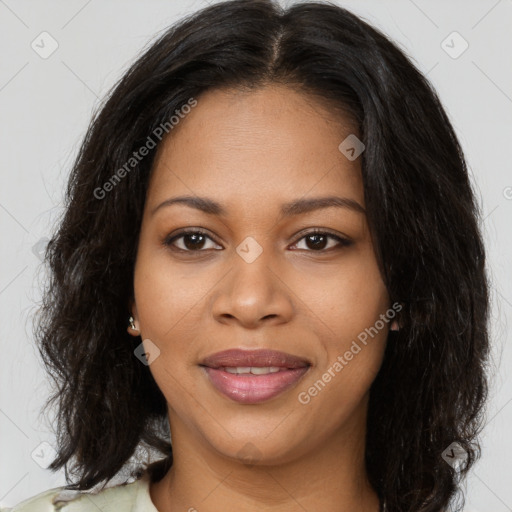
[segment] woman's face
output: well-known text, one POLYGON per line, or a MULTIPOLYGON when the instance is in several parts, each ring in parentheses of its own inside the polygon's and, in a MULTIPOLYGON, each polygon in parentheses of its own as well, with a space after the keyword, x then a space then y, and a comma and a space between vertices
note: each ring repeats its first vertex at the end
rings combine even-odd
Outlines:
POLYGON ((329 445, 337 440, 364 436, 368 391, 381 365, 389 326, 382 318, 391 305, 377 265, 364 210, 364 198, 359 157, 349 159, 338 147, 352 132, 349 124, 307 97, 277 84, 253 92, 207 91, 160 145, 147 194, 134 277, 135 300, 132 311, 146 350, 151 354, 149 368, 168 403, 173 442, 191 440, 227 457, 271 464, 287 461, 329 445), (229 359, 205 360, 209 356, 229 349, 280 351, 296 358, 229 359), (194 206, 185 202, 163 203, 181 195, 205 201, 194 206), (331 197, 341 198, 322 208, 310 201, 331 197), (220 213, 208 203, 219 204, 220 213), (183 231, 204 233, 183 235, 183 231))

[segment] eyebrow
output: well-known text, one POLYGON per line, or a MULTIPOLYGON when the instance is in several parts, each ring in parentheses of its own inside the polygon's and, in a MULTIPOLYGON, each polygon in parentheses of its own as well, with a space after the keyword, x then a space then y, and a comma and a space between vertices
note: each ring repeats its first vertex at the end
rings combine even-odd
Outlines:
MULTIPOLYGON (((303 214, 320 209, 335 207, 349 209, 358 213, 365 215, 366 211, 358 202, 353 199, 335 196, 327 196, 325 197, 299 199, 282 205, 280 214, 280 218, 303 214)), ((180 196, 169 198, 158 205, 149 213, 152 217, 159 209, 176 204, 182 204, 211 215, 224 216, 228 214, 227 210, 214 200, 206 197, 190 196, 180 196)))

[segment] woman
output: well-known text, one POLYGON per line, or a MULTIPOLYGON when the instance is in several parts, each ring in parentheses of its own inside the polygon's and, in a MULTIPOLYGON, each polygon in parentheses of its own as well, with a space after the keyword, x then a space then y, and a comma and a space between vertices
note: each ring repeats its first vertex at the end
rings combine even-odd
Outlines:
POLYGON ((40 494, 14 510, 39 504, 67 510, 184 510, 426 512, 446 510, 457 496, 458 486, 479 456, 478 438, 487 391, 485 365, 488 355, 488 288, 478 209, 459 142, 434 90, 410 61, 386 36, 343 8, 327 3, 305 2, 283 10, 271 0, 237 0, 214 4, 168 29, 126 73, 91 124, 70 177, 66 213, 45 254, 51 273, 36 331, 42 358, 60 386, 48 403, 58 408, 58 454, 49 469, 65 468, 68 486, 40 494), (97 489, 126 471, 132 456, 140 449, 157 450, 161 460, 135 468, 126 484, 97 489))

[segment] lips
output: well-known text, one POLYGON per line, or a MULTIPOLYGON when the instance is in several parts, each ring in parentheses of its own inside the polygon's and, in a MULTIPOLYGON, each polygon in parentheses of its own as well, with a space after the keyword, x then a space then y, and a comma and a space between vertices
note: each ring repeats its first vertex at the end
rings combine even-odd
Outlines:
POLYGON ((273 366, 280 368, 302 368, 311 364, 305 359, 275 350, 249 350, 231 349, 211 355, 205 358, 201 364, 210 368, 235 367, 250 367, 252 366, 261 368, 273 366))
POLYGON ((249 350, 232 349, 216 353, 205 358, 201 364, 211 384, 223 395, 233 401, 244 404, 256 404, 269 400, 282 393, 297 383, 308 370, 311 365, 308 360, 287 353, 271 350, 249 350))

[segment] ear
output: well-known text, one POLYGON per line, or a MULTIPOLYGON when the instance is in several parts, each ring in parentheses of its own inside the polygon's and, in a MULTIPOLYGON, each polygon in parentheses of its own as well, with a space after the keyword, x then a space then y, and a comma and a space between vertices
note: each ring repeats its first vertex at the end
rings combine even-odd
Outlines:
POLYGON ((402 320, 401 319, 399 314, 392 322, 390 328, 391 331, 399 331, 403 326, 402 320))
POLYGON ((133 324, 135 325, 135 329, 132 327, 130 322, 128 321, 127 331, 131 336, 137 337, 140 335, 140 331, 138 323, 138 317, 136 304, 134 299, 130 298, 128 302, 128 310, 131 317, 133 317, 133 324))

